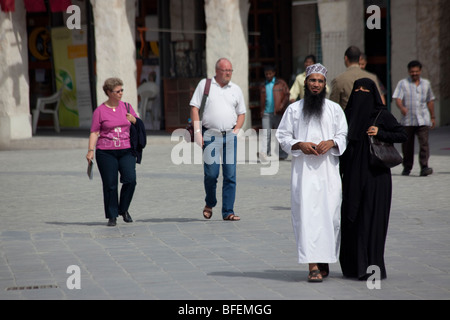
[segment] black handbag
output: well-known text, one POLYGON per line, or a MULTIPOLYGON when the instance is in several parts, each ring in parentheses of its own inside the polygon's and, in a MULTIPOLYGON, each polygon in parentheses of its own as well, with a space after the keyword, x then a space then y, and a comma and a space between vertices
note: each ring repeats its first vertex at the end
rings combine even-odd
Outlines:
MULTIPOLYGON (((207 79, 206 82, 200 108, 199 112, 200 116, 206 103, 207 98, 209 94, 211 82, 211 79, 207 79)), ((187 127, 186 128, 186 132, 184 137, 187 142, 194 142, 194 128, 193 123, 189 123, 187 127)))
MULTIPOLYGON (((392 143, 389 143, 378 140, 375 136, 368 136, 370 145, 370 165, 372 166, 386 168, 392 168, 402 163, 403 160, 402 157, 392 143)), ((373 125, 375 126, 378 118, 381 112, 380 110, 375 120, 373 125)))

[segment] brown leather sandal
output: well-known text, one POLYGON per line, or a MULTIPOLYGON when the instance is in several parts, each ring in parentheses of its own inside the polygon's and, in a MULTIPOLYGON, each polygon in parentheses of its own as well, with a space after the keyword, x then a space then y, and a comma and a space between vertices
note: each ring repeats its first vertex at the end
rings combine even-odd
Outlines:
POLYGON ((323 278, 326 278, 329 274, 329 264, 327 263, 318 263, 317 266, 318 264, 318 269, 319 269, 323 278))
POLYGON ((233 214, 229 214, 228 216, 223 219, 223 220, 230 221, 239 221, 240 219, 240 217, 233 214))
POLYGON ((322 282, 323 280, 321 273, 319 269, 314 269, 309 272, 308 278, 308 282, 322 282))
POLYGON ((212 208, 210 208, 206 206, 205 206, 203 210, 203 215, 205 219, 209 219, 212 217, 213 211, 212 213, 212 208))

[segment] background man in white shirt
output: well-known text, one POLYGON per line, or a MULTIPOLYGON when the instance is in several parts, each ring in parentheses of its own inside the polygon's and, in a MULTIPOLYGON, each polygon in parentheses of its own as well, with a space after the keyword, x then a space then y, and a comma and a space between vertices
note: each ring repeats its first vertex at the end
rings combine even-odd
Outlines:
POLYGON ((204 108, 201 123, 199 111, 206 82, 206 78, 200 81, 194 93, 190 103, 191 107, 191 117, 194 127, 194 138, 196 143, 203 147, 204 171, 204 185, 206 194, 203 215, 206 219, 210 219, 212 215, 212 209, 217 203, 216 193, 217 183, 221 162, 223 173, 222 202, 222 216, 224 220, 234 221, 241 220, 234 212, 234 206, 236 190, 236 155, 237 135, 244 123, 246 109, 244 97, 241 88, 231 81, 233 71, 231 62, 225 58, 220 58, 216 64, 216 75, 212 79, 209 95, 204 108))

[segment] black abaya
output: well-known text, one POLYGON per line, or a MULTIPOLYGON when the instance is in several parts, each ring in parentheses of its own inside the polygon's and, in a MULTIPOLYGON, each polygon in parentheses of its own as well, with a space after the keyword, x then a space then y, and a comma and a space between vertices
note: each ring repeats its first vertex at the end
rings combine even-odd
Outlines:
POLYGON ((383 110, 377 122, 378 131, 377 138, 382 141, 396 143, 404 142, 407 137, 403 128, 382 104, 375 83, 367 78, 355 81, 352 95, 345 111, 349 127, 348 137, 349 143, 345 152, 340 161, 343 186, 343 200, 341 208, 341 238, 340 263, 344 276, 365 279, 367 275, 367 267, 372 266, 378 266, 380 270, 380 275, 382 279, 386 278, 386 270, 384 260, 384 251, 388 227, 392 192, 392 185, 390 169, 372 167, 369 164, 369 143, 367 135, 367 130, 372 124, 379 111, 383 110), (361 85, 371 92, 356 91, 361 85))

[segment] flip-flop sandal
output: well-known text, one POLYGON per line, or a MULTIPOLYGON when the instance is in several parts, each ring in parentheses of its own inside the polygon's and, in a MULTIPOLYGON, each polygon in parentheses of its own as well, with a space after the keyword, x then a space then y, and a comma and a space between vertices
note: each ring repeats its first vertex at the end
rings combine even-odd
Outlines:
POLYGON ((327 263, 319 263, 317 264, 323 278, 327 277, 329 274, 329 264, 327 263))
POLYGON ((231 221, 239 221, 240 219, 240 217, 233 214, 231 214, 229 215, 222 220, 231 221))
POLYGON ((321 273, 319 269, 315 269, 310 271, 308 277, 308 282, 321 282, 323 281, 323 277, 319 278, 320 275, 321 277, 321 273))
POLYGON ((205 208, 203 210, 203 215, 205 219, 209 219, 211 218, 213 213, 212 211, 213 210, 205 206, 205 208))

